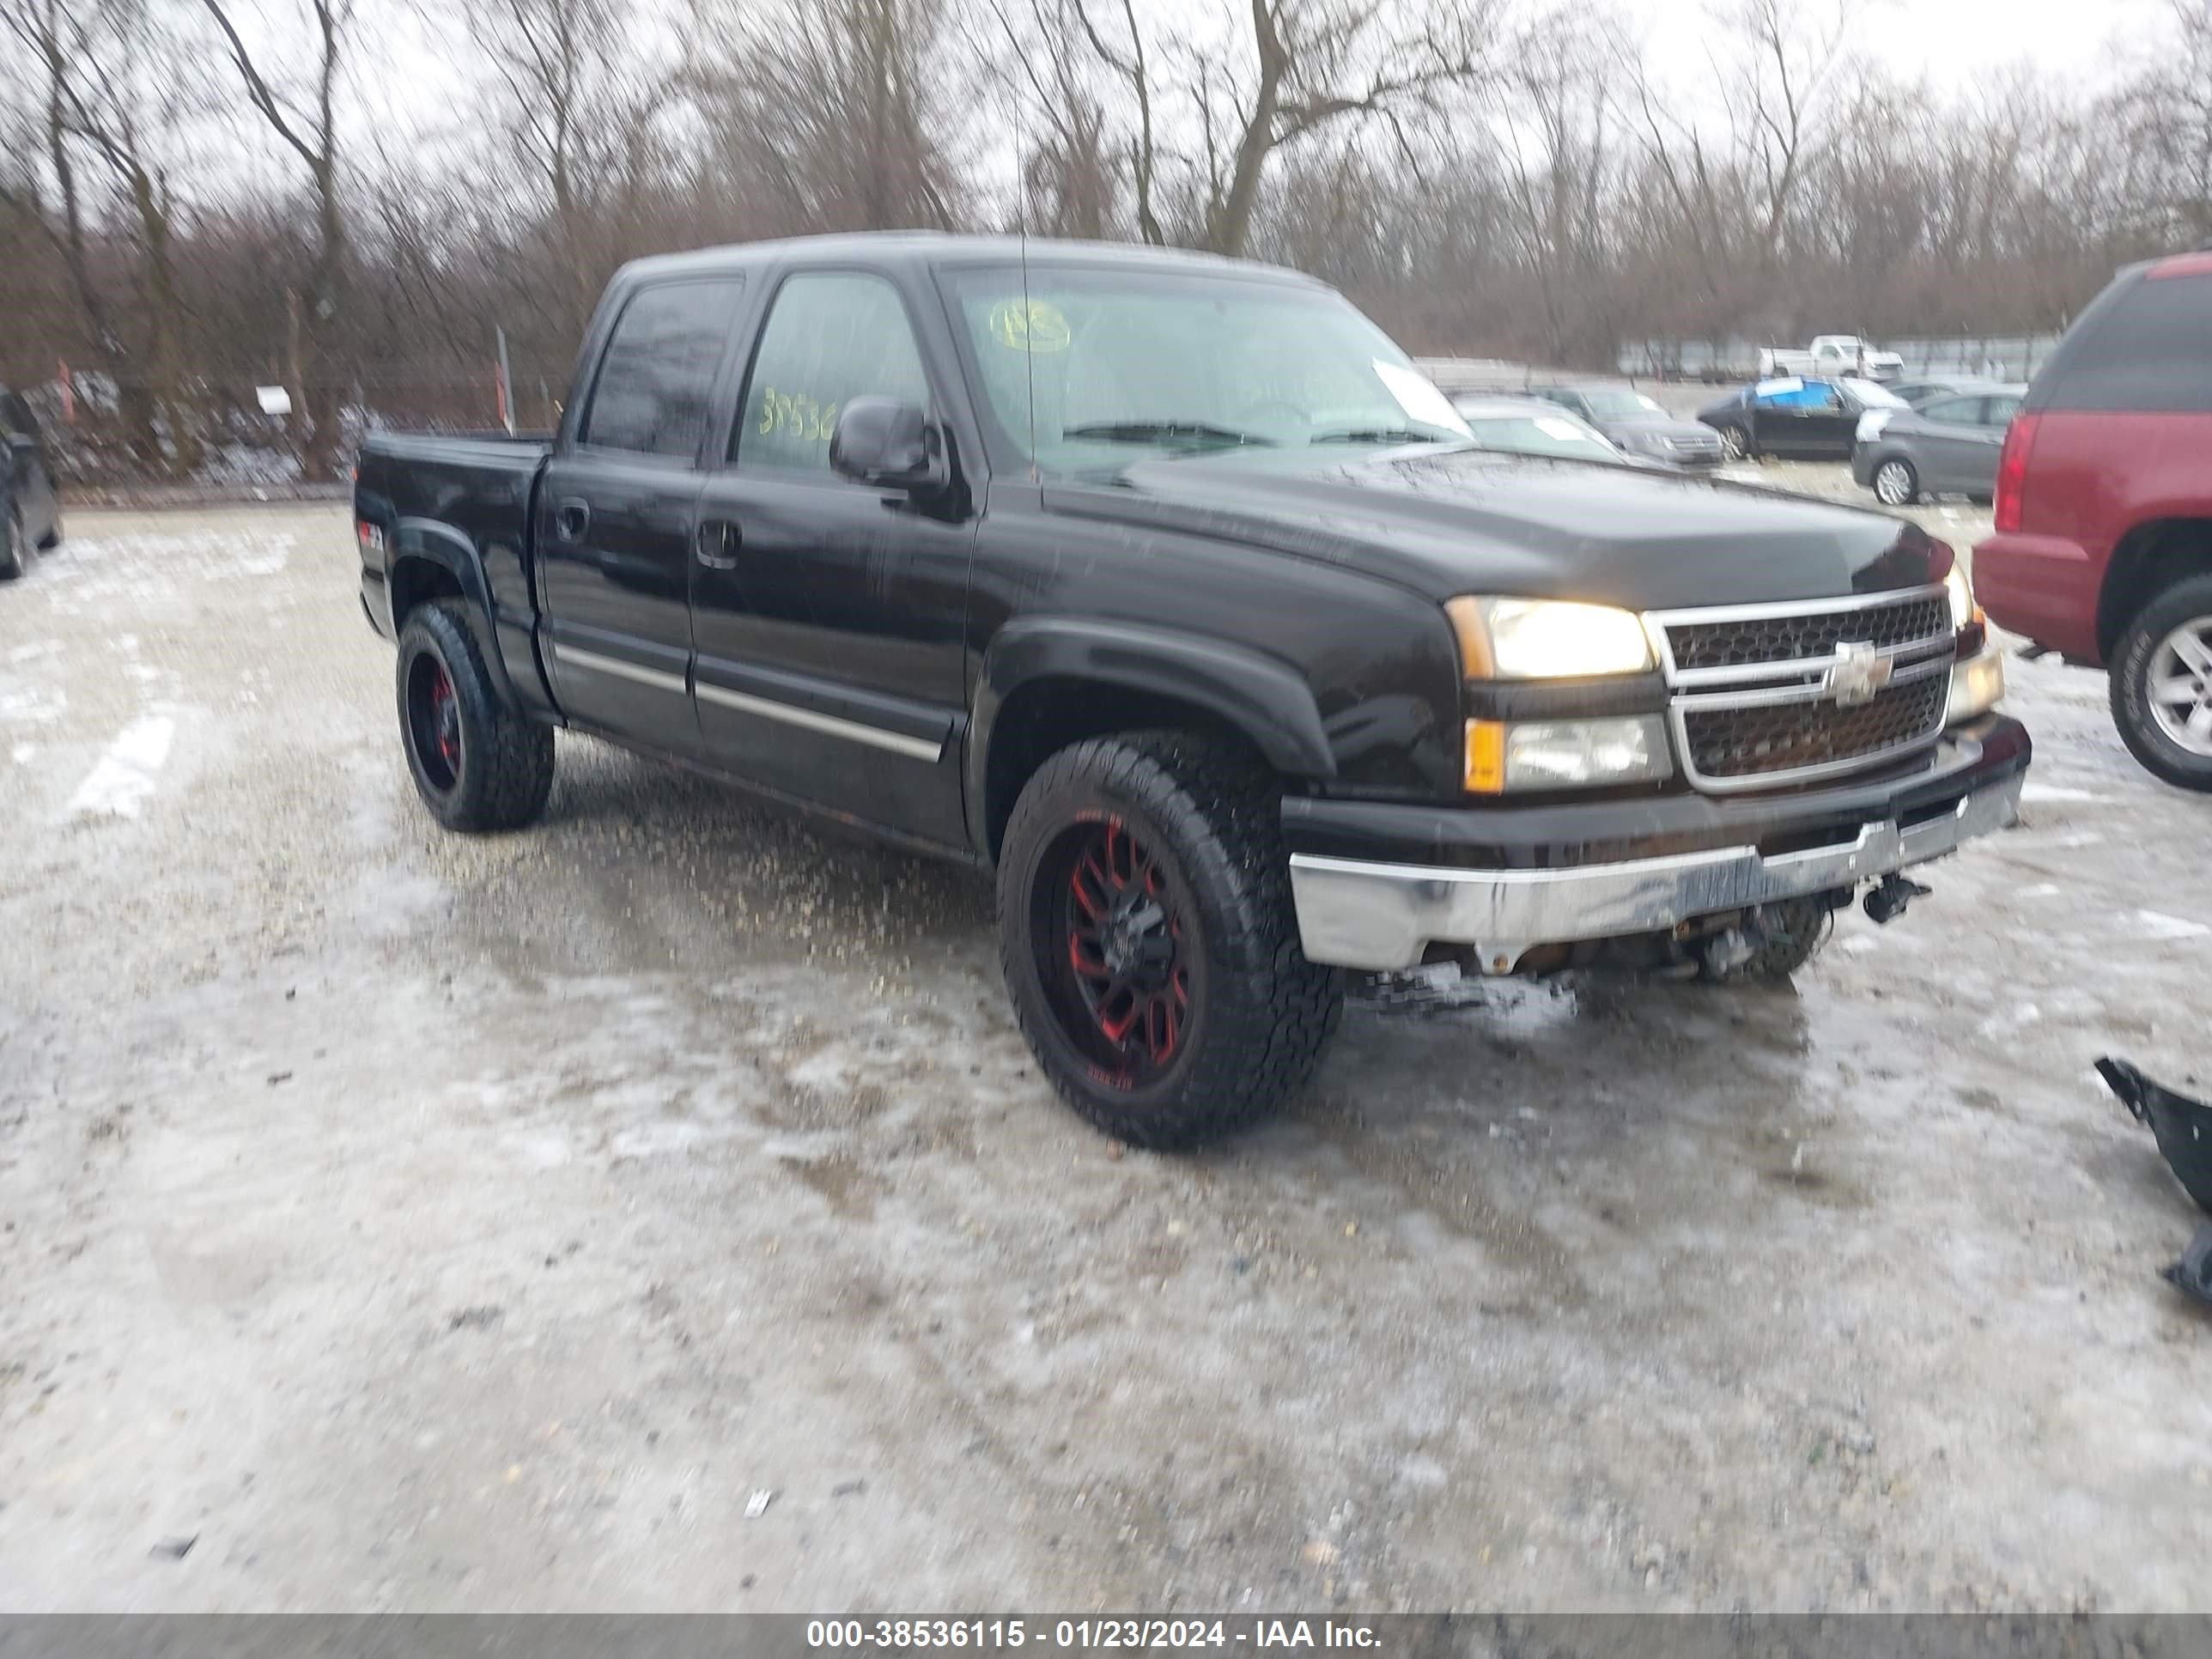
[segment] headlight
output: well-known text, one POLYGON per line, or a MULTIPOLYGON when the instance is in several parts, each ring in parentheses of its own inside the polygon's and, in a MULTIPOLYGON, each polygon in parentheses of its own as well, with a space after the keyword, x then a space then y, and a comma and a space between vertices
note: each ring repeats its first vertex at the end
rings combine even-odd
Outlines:
POLYGON ((1982 613, 1973 599, 1968 578, 1955 558, 1945 581, 1954 630, 1962 630, 1982 619, 1982 613))
POLYGON ((1637 673, 1656 665, 1642 621, 1634 613, 1614 607, 1565 601, 1462 598, 1449 601, 1445 607, 1458 637, 1464 674, 1471 679, 1553 678, 1637 673))
POLYGON ((1895 412, 1893 409, 1881 408, 1868 410, 1863 413, 1856 425, 1855 437, 1856 442, 1866 443, 1877 440, 1895 412))
POLYGON ((1465 786, 1470 792, 1483 793, 1582 787, 1658 780, 1668 776, 1673 769, 1661 717, 1642 715, 1576 720, 1496 721, 1474 719, 1467 724, 1465 786))

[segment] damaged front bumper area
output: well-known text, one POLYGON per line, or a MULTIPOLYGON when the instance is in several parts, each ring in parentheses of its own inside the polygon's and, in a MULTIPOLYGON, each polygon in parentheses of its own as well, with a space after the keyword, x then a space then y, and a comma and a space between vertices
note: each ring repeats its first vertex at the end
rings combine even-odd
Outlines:
POLYGON ((1290 798, 1283 805, 1293 892, 1305 954, 1314 962, 1373 971, 1403 970, 1433 958, 1437 946, 1470 957, 1485 973, 1510 973, 1534 948, 1663 933, 1690 923, 1780 901, 1838 891, 1945 855, 2014 821, 2032 745, 2019 722, 1993 714, 1953 730, 1930 755, 1900 775, 1765 798, 1683 795, 1505 810, 1438 809, 1290 798))

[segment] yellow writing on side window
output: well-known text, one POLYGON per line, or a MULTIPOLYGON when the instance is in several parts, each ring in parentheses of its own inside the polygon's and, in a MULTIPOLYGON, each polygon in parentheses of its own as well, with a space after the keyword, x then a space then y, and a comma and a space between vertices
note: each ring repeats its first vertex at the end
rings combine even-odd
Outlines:
POLYGON ((1009 299, 994 307, 988 318, 988 327, 993 337, 1009 349, 1039 354, 1056 353, 1066 349, 1072 340, 1072 329, 1066 319, 1057 308, 1046 301, 1009 299))
POLYGON ((837 403, 823 404, 805 394, 784 394, 771 385, 763 387, 759 416, 754 429, 763 436, 782 433, 805 441, 827 442, 833 434, 838 410, 837 403))

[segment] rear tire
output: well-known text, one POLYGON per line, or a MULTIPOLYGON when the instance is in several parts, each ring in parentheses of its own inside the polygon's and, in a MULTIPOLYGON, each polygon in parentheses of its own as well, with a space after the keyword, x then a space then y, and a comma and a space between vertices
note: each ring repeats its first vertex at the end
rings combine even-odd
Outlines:
POLYGON ((2212 576, 2197 576, 2171 586, 2140 611, 2122 632, 2112 656, 2109 677, 2111 708, 2121 737, 2139 763, 2166 782, 2196 792, 2212 792, 2212 576))
POLYGON ((1099 1130, 1135 1146, 1186 1148, 1227 1136, 1270 1112, 1311 1077, 1340 1019, 1342 974, 1307 962, 1301 948, 1278 820, 1279 793, 1265 768, 1228 745, 1183 732, 1157 732, 1085 741, 1051 756, 1024 787, 1006 830, 997 875, 1000 954, 1017 1019, 1046 1074, 1075 1111, 1099 1130))
POLYGON ((495 832, 524 828, 541 816, 550 795, 555 765, 553 732, 503 702, 483 662, 459 601, 448 599, 422 605, 410 613, 400 632, 396 673, 398 709, 404 749, 418 793, 442 828, 465 833, 495 832))
POLYGON ((1741 425, 1728 422, 1717 428, 1725 457, 1729 461, 1742 461, 1753 459, 1752 441, 1748 430, 1741 425))
POLYGON ((25 573, 27 547, 20 507, 11 507, 4 522, 0 522, 0 580, 14 580, 25 573))

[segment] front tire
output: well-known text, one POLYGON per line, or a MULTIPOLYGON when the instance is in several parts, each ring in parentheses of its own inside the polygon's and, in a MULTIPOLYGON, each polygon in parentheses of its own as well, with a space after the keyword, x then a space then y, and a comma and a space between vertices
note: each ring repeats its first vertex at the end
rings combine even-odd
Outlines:
POLYGON ((4 521, 0 521, 0 580, 12 580, 21 576, 25 572, 28 544, 20 507, 11 506, 4 521))
POLYGON ((1900 457, 1893 457, 1882 462, 1876 469, 1873 479, 1873 489, 1877 499, 1886 506, 1895 507, 1913 504, 1919 498, 1920 488, 1916 471, 1910 462, 1900 457))
POLYGON ((1227 1136, 1270 1112, 1310 1078, 1341 1015, 1342 974, 1307 962, 1298 937, 1272 777, 1230 746, 1182 732, 1146 732, 1081 742, 1051 756, 1025 785, 1008 822, 997 872, 1001 963, 1018 1021, 1045 1073, 1074 1110, 1097 1128, 1134 1146, 1182 1149, 1227 1136))
POLYGON ((1825 899, 1815 897, 1780 901, 1765 907, 1768 925, 1759 946, 1747 959, 1723 969, 1716 969, 1708 962, 1700 964, 1699 977, 1706 982, 1723 985, 1789 981, 1826 939, 1831 926, 1831 910, 1825 899))
POLYGON ((1752 441, 1748 429, 1738 424, 1728 423, 1717 428, 1726 459, 1732 463, 1752 459, 1752 441))
POLYGON ((2168 783, 2193 791, 2212 793, 2212 576, 2200 576, 2175 584, 2156 597, 2131 620, 2117 642, 2109 677, 2111 705, 2116 724, 2129 750, 2148 770, 2168 783))
POLYGON ((459 600, 439 600, 410 611, 399 634, 396 675, 398 709, 404 751, 418 793, 442 828, 466 834, 522 829, 542 816, 555 773, 552 730, 504 702, 489 675, 459 600))

